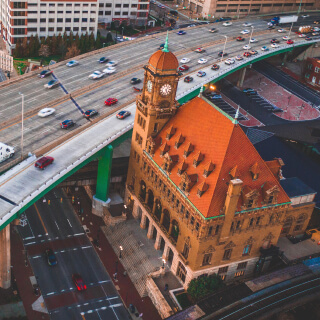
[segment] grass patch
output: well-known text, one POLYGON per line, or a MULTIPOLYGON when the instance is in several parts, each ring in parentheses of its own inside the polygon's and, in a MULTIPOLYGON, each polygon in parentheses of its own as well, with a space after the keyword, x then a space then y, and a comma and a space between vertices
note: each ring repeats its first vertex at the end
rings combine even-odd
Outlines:
POLYGON ((192 300, 191 302, 191 297, 189 296, 187 292, 183 292, 175 295, 180 305, 183 309, 185 309, 193 305, 192 300))
POLYGON ((35 57, 19 58, 15 58, 13 59, 13 63, 14 67, 18 74, 20 74, 19 67, 21 67, 21 74, 23 74, 26 70, 26 69, 29 64, 28 59, 30 59, 33 61, 40 61, 42 58, 43 65, 48 65, 51 60, 53 60, 57 62, 61 60, 61 55, 51 55, 53 56, 45 57, 35 57))

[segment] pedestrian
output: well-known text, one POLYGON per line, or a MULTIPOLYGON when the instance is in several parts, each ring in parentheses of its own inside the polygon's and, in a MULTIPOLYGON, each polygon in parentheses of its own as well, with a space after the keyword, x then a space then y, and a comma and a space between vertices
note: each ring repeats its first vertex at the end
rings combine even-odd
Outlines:
POLYGON ((117 273, 116 271, 113 275, 114 280, 117 280, 117 273))
POLYGON ((167 291, 168 289, 168 284, 165 284, 164 291, 167 291))
POLYGON ((126 270, 123 272, 123 276, 126 277, 127 273, 126 270))

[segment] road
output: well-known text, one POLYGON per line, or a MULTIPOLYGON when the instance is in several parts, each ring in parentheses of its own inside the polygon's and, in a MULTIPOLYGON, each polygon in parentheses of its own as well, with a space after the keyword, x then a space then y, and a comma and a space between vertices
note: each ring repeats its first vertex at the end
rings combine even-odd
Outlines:
MULTIPOLYGON (((155 35, 140 43, 135 44, 133 40, 129 45, 121 47, 113 46, 106 49, 105 54, 108 58, 118 61, 117 72, 126 72, 126 74, 110 79, 110 83, 102 83, 100 87, 88 91, 83 88, 83 93, 76 97, 77 106, 70 100, 55 106, 56 112, 54 116, 46 118, 39 118, 35 113, 24 120, 24 153, 31 152, 65 134, 67 131, 59 129, 59 123, 66 119, 71 118, 80 126, 85 124, 87 120, 83 118, 81 111, 93 108, 103 115, 114 108, 104 107, 104 100, 109 97, 116 97, 121 105, 134 100, 136 95, 129 84, 131 78, 136 77, 143 78, 143 71, 142 67, 148 60, 151 55, 165 39, 155 35)), ((176 52, 179 60, 184 57, 191 59, 189 64, 191 73, 218 61, 217 53, 223 50, 224 41, 222 35, 230 36, 225 50, 231 57, 243 51, 242 47, 244 43, 231 40, 231 36, 243 28, 240 22, 236 22, 232 27, 219 27, 219 32, 213 34, 207 31, 210 27, 206 26, 187 29, 187 35, 181 36, 174 33, 169 37, 169 46, 171 51, 176 52), (202 54, 195 53, 192 49, 214 40, 220 40, 222 43, 206 47, 206 52, 202 54), (201 57, 207 59, 207 64, 199 65, 196 61, 201 57)), ((62 97, 65 93, 62 88, 47 90, 42 86, 51 79, 41 79, 34 77, 22 82, 0 89, 0 94, 2 122, 21 114, 21 97, 18 92, 24 94, 24 110, 29 111, 56 98, 62 97)), ((60 80, 67 92, 86 87, 94 82, 99 84, 99 80, 94 81, 88 79, 88 75, 97 70, 101 70, 105 67, 98 64, 97 60, 102 54, 81 59, 79 66, 72 68, 61 66, 54 69, 54 75, 60 80)), ((11 124, 0 128, 0 140, 16 148, 16 155, 20 153, 21 124, 18 120, 11 124)), ((270 43, 270 38, 280 37, 276 30, 257 37, 259 42, 251 46, 257 49, 270 43)), ((255 33, 265 30, 265 21, 254 21, 255 33)), ((192 87, 192 84, 185 84, 181 78, 178 88, 192 87)))
MULTIPOLYGON (((51 319, 56 320, 70 319, 75 320, 128 319, 128 314, 109 276, 92 246, 71 205, 70 200, 60 189, 55 189, 49 193, 26 211, 27 223, 25 227, 18 227, 34 273, 37 279, 43 297, 51 319), (71 277, 73 273, 80 273, 88 289, 82 293, 77 291, 71 277), (46 248, 53 248, 58 262, 56 266, 48 266, 44 253, 46 248)), ((92 237, 98 236, 88 233, 92 237)))

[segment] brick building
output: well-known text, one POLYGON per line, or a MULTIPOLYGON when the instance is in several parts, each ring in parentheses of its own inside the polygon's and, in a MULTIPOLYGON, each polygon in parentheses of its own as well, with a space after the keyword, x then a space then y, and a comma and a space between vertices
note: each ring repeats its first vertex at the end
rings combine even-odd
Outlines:
MULTIPOLYGON (((155 250, 163 250, 163 258, 170 264, 171 270, 186 287, 191 279, 206 274, 218 273, 221 277, 229 281, 246 276, 267 267, 269 259, 276 251, 276 245, 279 237, 289 233, 297 235, 304 232, 312 213, 314 193, 296 201, 294 208, 289 197, 280 184, 282 159, 275 159, 267 162, 262 159, 235 119, 226 114, 201 95, 193 99, 180 107, 175 99, 179 76, 177 70, 179 64, 176 57, 165 47, 162 51, 158 51, 151 56, 145 68, 144 84, 142 94, 136 100, 137 107, 134 124, 125 201, 132 209, 134 217, 140 220, 140 227, 148 230, 148 238, 155 241, 155 250), (287 222, 286 229, 282 227, 287 222), (295 224, 300 224, 295 230, 295 224)), ((293 196, 298 197, 298 191, 293 196)))
POLYGON ((304 79, 307 83, 315 88, 315 89, 320 90, 320 59, 316 58, 312 58, 308 57, 305 66, 304 75, 304 79))

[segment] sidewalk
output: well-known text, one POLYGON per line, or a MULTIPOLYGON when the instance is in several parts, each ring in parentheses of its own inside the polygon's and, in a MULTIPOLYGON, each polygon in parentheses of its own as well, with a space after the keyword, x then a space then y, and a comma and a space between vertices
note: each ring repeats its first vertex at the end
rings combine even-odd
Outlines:
POLYGON ((101 227, 105 226, 103 219, 92 214, 92 205, 89 197, 83 188, 79 188, 77 192, 72 191, 70 196, 75 196, 75 202, 73 205, 75 212, 78 212, 79 207, 77 198, 80 197, 81 209, 83 209, 83 214, 78 216, 82 222, 90 231, 88 234, 91 242, 98 239, 99 243, 99 248, 95 246, 97 252, 101 260, 110 276, 117 272, 117 281, 113 280, 116 288, 124 303, 128 307, 130 303, 135 306, 139 313, 143 313, 142 319, 147 320, 160 320, 161 318, 149 297, 145 297, 141 298, 138 292, 129 277, 123 274, 125 270, 104 234, 101 230, 101 227))

